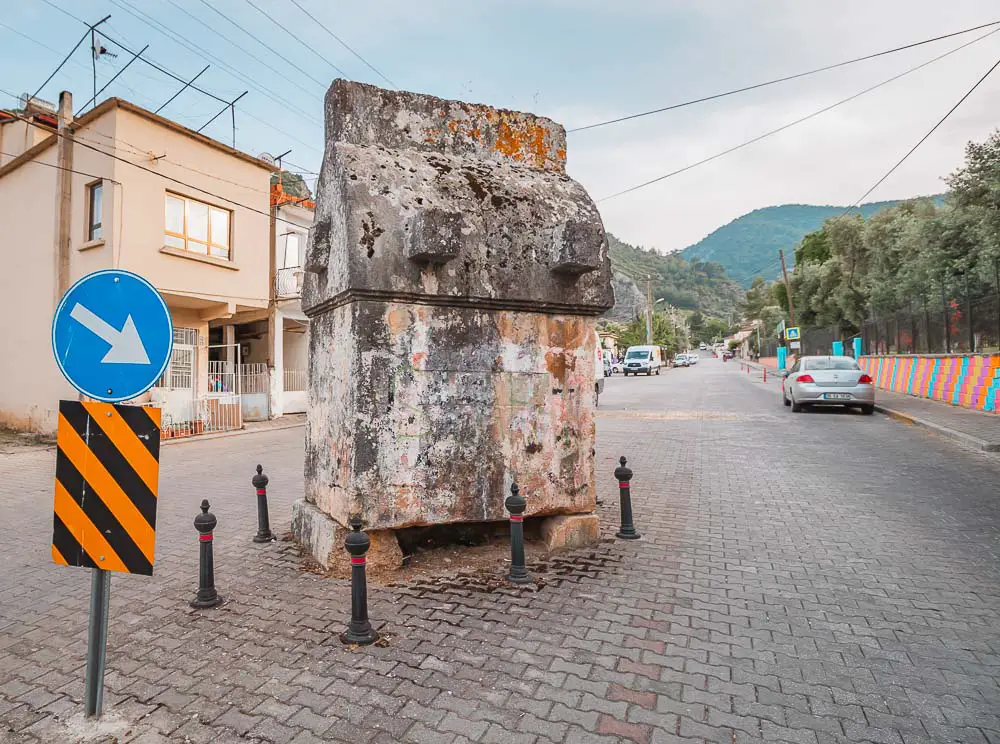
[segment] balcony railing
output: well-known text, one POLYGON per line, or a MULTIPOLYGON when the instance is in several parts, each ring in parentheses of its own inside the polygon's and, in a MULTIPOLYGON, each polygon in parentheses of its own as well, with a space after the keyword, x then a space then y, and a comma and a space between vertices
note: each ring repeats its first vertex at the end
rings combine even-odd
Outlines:
POLYGON ((302 288, 304 276, 303 268, 297 267, 278 269, 275 278, 275 296, 278 298, 296 298, 300 296, 302 288))

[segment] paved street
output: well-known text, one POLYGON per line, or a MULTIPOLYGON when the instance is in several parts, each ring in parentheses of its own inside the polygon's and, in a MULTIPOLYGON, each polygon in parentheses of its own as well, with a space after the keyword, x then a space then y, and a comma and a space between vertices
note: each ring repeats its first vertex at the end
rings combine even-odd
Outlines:
MULTIPOLYGON (((621 453, 631 461, 638 542, 611 541, 535 568, 543 585, 536 591, 492 591, 479 577, 372 590, 372 616, 388 635, 387 646, 347 650, 336 639, 349 613, 349 586, 308 571, 289 542, 254 546, 255 516, 250 477, 258 460, 271 477, 272 525, 279 535, 289 530, 290 505, 302 486, 301 428, 171 446, 163 450, 155 577, 113 577, 105 740, 125 742, 504 742, 739 742, 1000 742, 1000 460, 884 417, 830 411, 793 415, 781 406, 778 390, 739 372, 739 365, 708 358, 694 368, 670 370, 659 376, 608 380, 598 420, 599 490, 608 527, 617 515, 614 462, 621 453), (197 536, 191 522, 203 497, 218 516, 216 582, 228 602, 215 611, 195 612, 186 605, 197 587, 197 536)), ((0 560, 0 742, 71 742, 87 729, 80 723, 89 572, 50 564, 53 452, 33 450, 0 456, 0 523, 7 527, 0 560)))

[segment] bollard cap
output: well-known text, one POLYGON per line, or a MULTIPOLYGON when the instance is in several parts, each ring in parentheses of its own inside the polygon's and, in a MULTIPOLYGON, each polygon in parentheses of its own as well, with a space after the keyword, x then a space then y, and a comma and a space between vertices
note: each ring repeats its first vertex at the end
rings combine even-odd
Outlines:
POLYGON ((511 515, 521 515, 526 511, 527 501, 525 497, 521 496, 519 487, 516 482, 510 486, 511 495, 505 501, 505 506, 511 515))
POLYGON ((370 547, 371 541, 369 536, 361 530, 363 522, 360 516, 354 516, 349 519, 348 524, 352 531, 348 533, 344 545, 348 553, 353 557, 360 557, 365 555, 368 551, 370 547))
POLYGON ((262 465, 258 464, 256 467, 256 474, 252 478, 252 485, 258 489, 266 487, 270 479, 262 473, 262 465))
POLYGON ((617 480, 621 482, 629 482, 633 476, 633 471, 626 466, 627 460, 625 456, 621 456, 619 460, 620 466, 614 470, 614 474, 617 480))
POLYGON ((194 520, 194 525, 199 533, 206 534, 212 532, 217 525, 217 519, 213 514, 209 512, 210 505, 208 500, 204 499, 201 503, 200 507, 202 513, 198 514, 194 520))

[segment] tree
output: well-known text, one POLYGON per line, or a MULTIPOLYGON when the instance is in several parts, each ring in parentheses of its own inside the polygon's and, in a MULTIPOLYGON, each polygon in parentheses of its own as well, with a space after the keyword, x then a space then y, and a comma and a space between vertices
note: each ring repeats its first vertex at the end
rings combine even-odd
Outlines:
MULTIPOLYGON (((672 354, 679 350, 675 332, 671 320, 663 313, 654 313, 652 325, 653 337, 653 344, 666 348, 668 354, 672 354)), ((644 318, 637 318, 625 326, 618 336, 618 346, 626 348, 630 346, 646 345, 646 327, 644 318)))

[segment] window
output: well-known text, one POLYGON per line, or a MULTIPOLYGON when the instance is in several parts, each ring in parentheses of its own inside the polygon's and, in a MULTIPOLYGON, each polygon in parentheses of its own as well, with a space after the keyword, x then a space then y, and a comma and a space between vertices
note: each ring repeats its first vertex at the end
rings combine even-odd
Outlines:
POLYGON ((175 194, 167 193, 165 205, 165 233, 164 242, 166 246, 226 260, 230 259, 230 232, 231 212, 227 210, 175 194))
POLYGON ((87 241, 93 241, 103 239, 103 234, 102 218, 103 212, 103 181, 98 181, 88 186, 88 218, 87 241))
POLYGON ((283 264, 283 268, 298 268, 300 265, 300 237, 298 233, 287 233, 286 238, 283 264))
POLYGON ((803 369, 808 369, 814 371, 825 371, 834 370, 836 371, 857 370, 861 369, 855 360, 848 358, 817 358, 803 361, 803 369))

